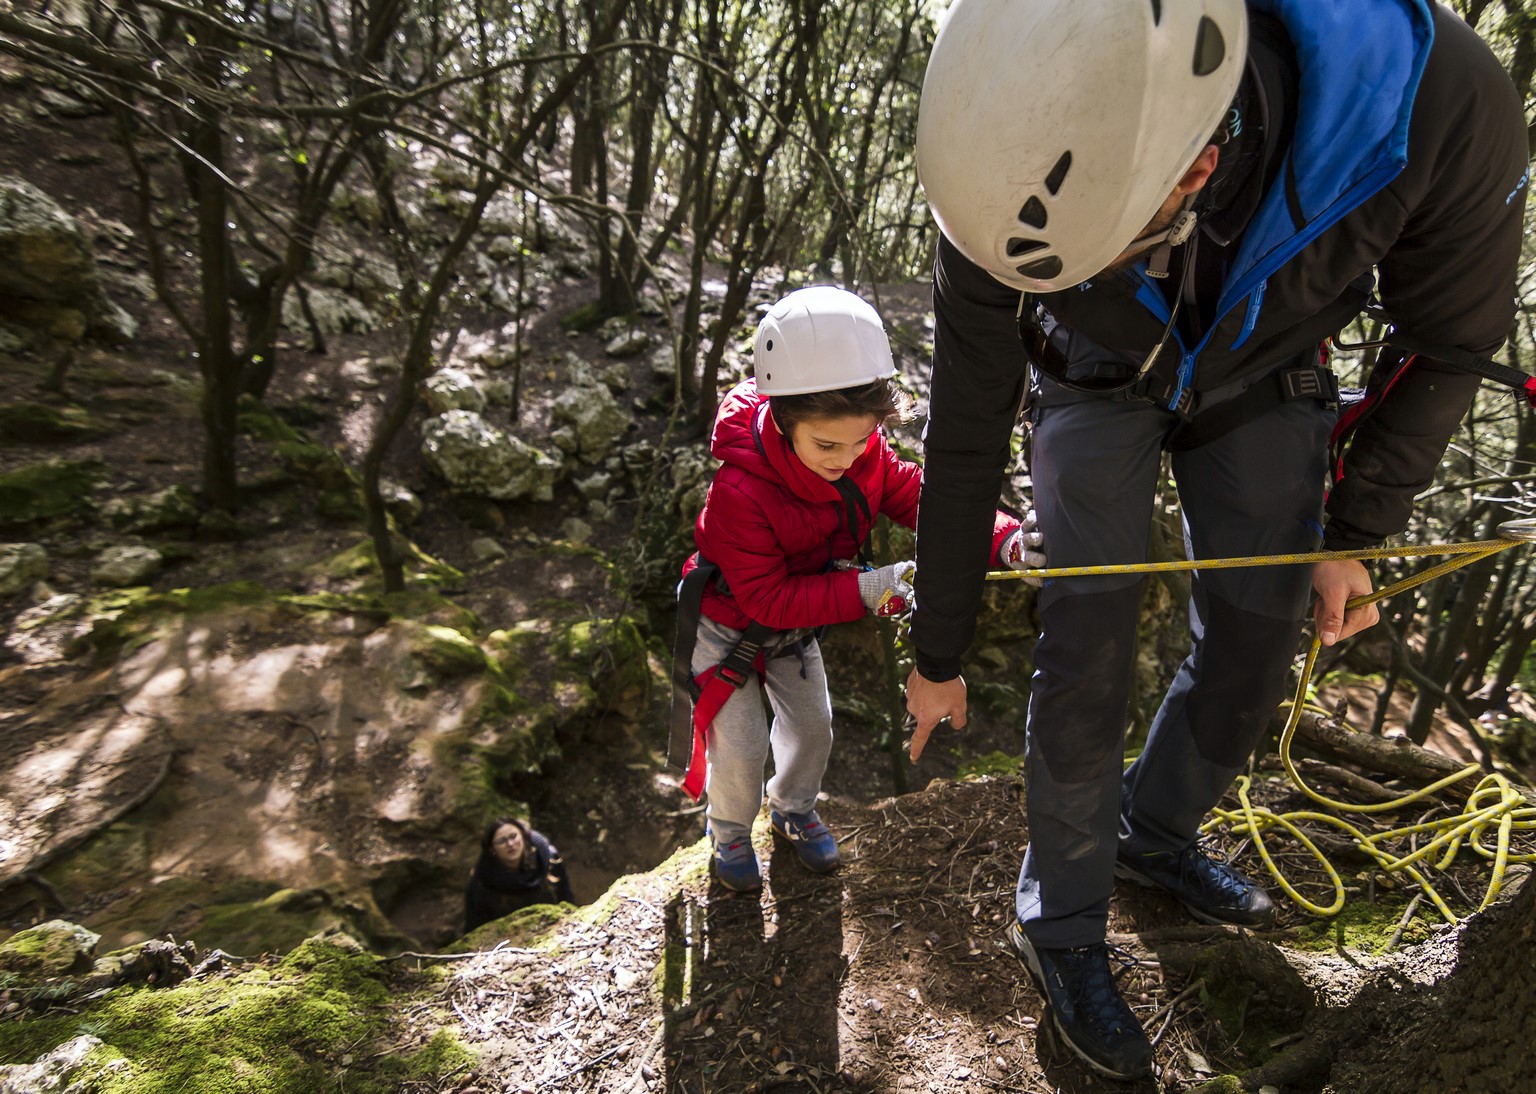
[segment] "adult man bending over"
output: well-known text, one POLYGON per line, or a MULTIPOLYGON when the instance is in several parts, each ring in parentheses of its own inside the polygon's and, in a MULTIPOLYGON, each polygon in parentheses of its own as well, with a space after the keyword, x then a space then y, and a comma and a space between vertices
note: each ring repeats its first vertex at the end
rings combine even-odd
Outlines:
MULTIPOLYGON (((1501 345, 1512 323, 1528 153, 1522 105, 1498 62, 1474 32, 1446 8, 1416 0, 956 0, 934 46, 923 89, 917 143, 918 171, 942 234, 934 273, 935 350, 917 545, 915 669, 907 684, 916 756, 938 720, 966 723, 963 657, 972 638, 1011 429, 1029 390, 1034 507, 1053 566, 1143 561, 1162 452, 1170 450, 1192 558, 1367 547, 1401 531, 1479 382, 1427 359, 1387 354, 1375 378, 1379 404, 1358 431, 1324 509, 1325 462, 1336 394, 1319 345, 1355 315, 1371 282, 1402 333, 1487 355, 1501 345)), ((1190 607, 1192 648, 1166 694, 1140 758, 1121 775, 1141 579, 1130 575, 1058 580, 1043 587, 1026 740, 1030 841, 1019 876, 1013 937, 1067 1042, 1097 1071, 1123 1078, 1149 1073, 1153 1050, 1110 975, 1104 937, 1114 873, 1168 889, 1202 920, 1258 927, 1274 913, 1265 890, 1196 845, 1197 827, 1247 760, 1279 700, 1310 596, 1323 642, 1333 643, 1376 621, 1374 607, 1345 612, 1346 600, 1371 588, 1357 561, 1196 573, 1190 607)))

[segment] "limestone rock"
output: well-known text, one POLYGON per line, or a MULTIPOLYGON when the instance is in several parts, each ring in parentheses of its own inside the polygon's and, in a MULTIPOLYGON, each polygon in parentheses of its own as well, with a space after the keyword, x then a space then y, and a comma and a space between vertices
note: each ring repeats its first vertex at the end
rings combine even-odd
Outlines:
POLYGON ((451 410, 428 421, 423 427, 422 453, 432 467, 457 491, 503 500, 526 498, 543 501, 552 500, 554 483, 561 469, 560 462, 513 436, 490 425, 477 413, 466 410, 451 410))
POLYGON ((0 544, 0 596, 12 595, 26 589, 35 582, 46 578, 49 571, 48 557, 44 547, 34 543, 0 544))
POLYGON ((507 550, 496 539, 489 537, 478 537, 472 541, 470 548, 472 553, 477 560, 482 562, 499 561, 507 557, 507 550))
POLYGON ((431 414, 442 414, 451 410, 466 410, 478 413, 484 410, 487 404, 487 396, 477 383, 477 379, 465 370, 453 368, 443 368, 427 378, 423 385, 423 398, 431 414))
POLYGON ((630 428, 631 418, 618 403, 609 389, 600 382, 571 386, 557 397, 551 412, 552 422, 557 426, 568 426, 575 433, 576 451, 587 463, 600 463, 610 454, 630 428))
POLYGON ((31 1064, 0 1066, 0 1094, 80 1094, 100 1088, 114 1072, 130 1069, 129 1062, 121 1058, 101 1060, 91 1057, 104 1042, 91 1034, 81 1034, 58 1046, 31 1064))
POLYGON ((606 471, 599 471, 583 479, 576 480, 574 484, 579 494, 587 500, 601 500, 607 497, 613 485, 613 475, 606 471))
POLYGON ((66 659, 72 655, 76 644, 90 628, 90 621, 81 618, 84 599, 76 594, 57 594, 18 614, 3 641, 4 647, 26 664, 39 664, 66 659))
POLYGON ((420 498, 403 484, 386 479, 381 481, 379 489, 385 509, 401 525, 409 526, 419 520, 423 512, 424 506, 420 498))
POLYGON ((677 361, 674 347, 668 343, 656 349, 651 355, 648 362, 651 373, 659 380, 669 383, 673 382, 677 374, 677 361))
POLYGON ((163 562, 163 557, 158 550, 146 546, 121 545, 107 548, 97 558, 91 570, 92 579, 100 585, 119 588, 145 584, 159 569, 163 562))
MULTIPOLYGON (((359 299, 340 289, 318 284, 307 285, 305 291, 317 326, 324 334, 355 333, 370 333, 378 328, 379 320, 373 311, 359 299)), ((296 291, 285 295, 283 306, 283 324, 291 330, 306 331, 309 327, 296 291)))
POLYGON ((115 526, 134 532, 149 532, 196 526, 200 519, 201 513, 192 491, 185 486, 178 484, 148 495, 113 498, 102 505, 101 514, 115 526))
POLYGON ((73 342, 88 338, 117 344, 136 334, 134 321, 108 300, 102 289, 92 248, 80 224, 43 191, 15 176, 0 176, 0 300, 11 323, 73 342))
POLYGON ((618 357, 634 356, 643 352, 652 344, 651 336, 647 331, 637 328, 631 328, 623 331, 612 338, 605 346, 605 351, 609 356, 618 357))

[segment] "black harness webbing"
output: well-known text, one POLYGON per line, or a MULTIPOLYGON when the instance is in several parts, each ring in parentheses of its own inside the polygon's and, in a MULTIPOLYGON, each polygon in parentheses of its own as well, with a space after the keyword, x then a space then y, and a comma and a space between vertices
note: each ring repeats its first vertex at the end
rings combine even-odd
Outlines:
MULTIPOLYGON (((691 669, 704 590, 713 578, 723 591, 724 580, 717 565, 697 554, 698 564, 681 581, 678 593, 678 608, 672 673, 673 687, 667 767, 680 771, 686 769, 694 737, 692 708, 700 690, 691 669)), ((739 690, 751 677, 754 661, 767 642, 780 631, 761 623, 751 620, 740 638, 717 668, 717 673, 739 690)))

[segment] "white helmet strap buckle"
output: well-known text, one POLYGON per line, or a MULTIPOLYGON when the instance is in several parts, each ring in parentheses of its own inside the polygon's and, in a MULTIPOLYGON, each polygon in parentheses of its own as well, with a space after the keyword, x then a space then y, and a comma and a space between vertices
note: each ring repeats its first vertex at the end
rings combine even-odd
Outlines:
POLYGON ((1192 237, 1198 222, 1198 216, 1192 208, 1196 195, 1191 194, 1185 198, 1183 206, 1172 222, 1169 228, 1159 236, 1151 237, 1157 244, 1149 259, 1147 273, 1149 277, 1160 279, 1167 277, 1170 258, 1172 248, 1183 245, 1192 237))

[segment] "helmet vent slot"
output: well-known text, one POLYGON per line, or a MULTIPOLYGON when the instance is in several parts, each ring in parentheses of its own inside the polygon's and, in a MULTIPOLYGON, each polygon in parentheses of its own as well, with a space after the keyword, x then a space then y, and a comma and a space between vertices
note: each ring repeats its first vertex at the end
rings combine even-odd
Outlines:
POLYGON ((1043 204, 1038 197, 1032 196, 1019 211, 1018 220, 1022 223, 1037 230, 1043 230, 1047 223, 1047 212, 1043 204))
POLYGON ((1048 246, 1047 242, 1017 237, 1012 237, 1008 240, 1007 249, 1008 258, 1017 259, 1025 257, 1048 246))
POLYGON ((1063 266, 1060 258, 1055 256, 1049 256, 1038 260, 1018 266, 1015 271, 1021 276, 1039 280, 1046 280, 1057 276, 1061 273, 1063 266))
POLYGON ((1072 156, 1070 150, 1063 153, 1046 177, 1044 185, 1052 197, 1057 195, 1071 166, 1072 156))
POLYGON ((1162 5, 1161 0, 1151 0, 1151 5, 1153 17, 1154 25, 1160 25, 1162 10, 1162 5))
POLYGON ((1207 76, 1219 69, 1225 57, 1225 43, 1220 28, 1209 16, 1203 16, 1197 28, 1193 61, 1193 73, 1197 76, 1207 76))

